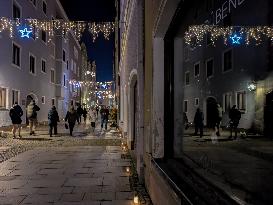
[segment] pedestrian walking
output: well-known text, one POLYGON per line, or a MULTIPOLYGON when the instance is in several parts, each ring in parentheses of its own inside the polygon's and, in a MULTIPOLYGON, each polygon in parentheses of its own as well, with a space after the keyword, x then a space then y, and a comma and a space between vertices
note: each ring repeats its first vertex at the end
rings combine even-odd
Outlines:
POLYGON ((104 123, 105 125, 105 130, 107 130, 108 119, 109 115, 109 110, 105 107, 103 105, 100 111, 101 117, 101 131, 103 128, 104 123))
POLYGON ((89 117, 91 124, 91 129, 94 134, 95 129, 96 119, 97 119, 96 110, 94 109, 90 109, 89 112, 89 117))
POLYGON ((98 106, 96 107, 97 117, 99 113, 99 109, 100 110, 98 106))
POLYGON ((37 111, 41 110, 40 109, 36 104, 34 100, 33 99, 27 107, 27 117, 29 121, 30 133, 30 135, 35 134, 35 132, 37 124, 37 111))
POLYGON ((223 114, 223 110, 220 104, 217 104, 216 111, 215 121, 216 133, 217 136, 220 136, 220 127, 222 119, 223 114))
POLYGON ((235 135, 234 139, 238 138, 237 137, 238 126, 241 118, 241 113, 236 107, 236 105, 232 105, 234 106, 230 109, 229 113, 230 123, 229 121, 230 127, 230 134, 229 139, 232 139, 232 133, 234 130, 235 135))
POLYGON ((199 134, 198 133, 198 130, 200 130, 200 139, 203 135, 203 129, 204 125, 203 122, 204 118, 203 113, 200 108, 197 108, 194 118, 195 130, 194 136, 195 135, 199 134))
POLYGON ((59 116, 55 106, 52 106, 52 107, 49 112, 48 115, 49 132, 50 137, 52 137, 52 132, 54 128, 54 135, 57 135, 57 124, 59 121, 59 116))
POLYGON ((66 123, 68 121, 69 126, 70 136, 72 136, 73 131, 76 121, 79 123, 79 118, 77 113, 74 107, 75 106, 71 106, 69 110, 66 115, 65 120, 66 123))
POLYGON ((18 102, 15 102, 12 108, 10 109, 9 114, 10 117, 12 122, 13 128, 12 127, 13 138, 16 138, 16 131, 18 128, 18 133, 20 138, 22 137, 20 133, 21 133, 21 126, 22 120, 21 118, 23 114, 23 110, 22 109, 18 104, 18 102))
POLYGON ((84 119, 84 123, 86 123, 87 113, 87 111, 85 107, 82 112, 82 114, 84 119))
POLYGON ((78 120, 78 124, 82 123, 81 122, 81 117, 83 113, 83 110, 80 104, 78 104, 77 109, 78 120))

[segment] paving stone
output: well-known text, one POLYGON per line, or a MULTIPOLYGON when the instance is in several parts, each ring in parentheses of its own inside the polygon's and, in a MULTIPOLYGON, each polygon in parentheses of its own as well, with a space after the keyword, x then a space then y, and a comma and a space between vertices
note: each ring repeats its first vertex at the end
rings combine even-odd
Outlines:
POLYGON ((59 201, 59 200, 61 196, 61 194, 54 194, 46 195, 34 194, 30 194, 32 195, 28 195, 23 201, 23 204, 31 204, 42 203, 40 204, 45 203, 53 203, 59 201))
POLYGON ((133 201, 131 200, 114 200, 112 201, 104 201, 100 204, 103 205, 134 205, 133 201))
POLYGON ((84 193, 74 193, 70 194, 63 194, 60 200, 62 202, 80 202, 82 201, 84 197, 84 193))
POLYGON ((3 205, 10 205, 19 204, 27 197, 25 196, 11 196, 7 195, 5 196, 0 196, 0 204, 3 205))

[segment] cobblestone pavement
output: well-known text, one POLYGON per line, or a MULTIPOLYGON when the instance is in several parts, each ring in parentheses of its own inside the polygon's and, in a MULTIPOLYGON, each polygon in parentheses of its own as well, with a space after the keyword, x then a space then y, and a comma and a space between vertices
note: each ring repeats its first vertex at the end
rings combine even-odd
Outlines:
MULTIPOLYGON (((78 126, 76 131, 74 137, 68 137, 65 130, 60 130, 61 135, 51 138, 47 134, 46 128, 40 128, 36 136, 29 136, 26 132, 23 136, 23 139, 0 138, 0 152, 3 161, 0 165, 0 205, 35 204, 54 204, 77 205, 75 204, 102 205, 114 204, 121 205, 128 205, 133 204, 133 200, 134 194, 139 192, 135 189, 136 185, 131 183, 132 173, 134 173, 131 158, 120 146, 122 139, 116 136, 116 132, 113 130, 106 132, 101 132, 98 128, 93 135, 84 126, 78 126), (126 168, 130 169, 129 173, 126 168)), ((144 204, 151 204, 146 192, 146 200, 144 204)))

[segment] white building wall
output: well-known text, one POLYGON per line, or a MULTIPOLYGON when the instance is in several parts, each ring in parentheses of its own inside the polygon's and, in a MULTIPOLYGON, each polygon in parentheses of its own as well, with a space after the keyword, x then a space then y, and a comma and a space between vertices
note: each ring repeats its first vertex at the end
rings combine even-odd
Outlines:
MULTIPOLYGON (((6 126, 11 124, 7 114, 9 109, 12 105, 11 94, 13 89, 20 91, 19 103, 22 107, 24 111, 23 120, 23 124, 25 121, 26 96, 32 93, 37 97, 36 100, 38 105, 41 109, 38 114, 38 121, 47 121, 47 115, 48 111, 52 105, 52 99, 55 99, 56 104, 58 98, 65 98, 64 94, 70 98, 71 94, 63 92, 63 96, 58 91, 58 86, 62 87, 63 75, 61 74, 65 69, 65 65, 61 65, 57 63, 60 56, 57 56, 58 50, 66 47, 67 57, 69 57, 69 53, 74 51, 62 44, 58 46, 57 37, 53 38, 52 42, 43 42, 40 34, 38 39, 34 40, 32 38, 26 39, 19 36, 17 31, 15 30, 14 38, 10 38, 7 31, 0 34, 0 42, 1 46, 0 53, 0 86, 8 88, 7 101, 6 109, 0 111, 0 126, 6 126), (21 49, 21 64, 20 69, 12 64, 12 43, 15 42, 21 49), (35 76, 29 72, 29 57, 30 53, 34 55, 36 59, 35 71, 36 69, 35 76), (50 82, 50 70, 55 69, 56 84, 50 82), (41 59, 46 60, 46 73, 41 72, 41 59), (45 96, 45 104, 41 104, 42 96, 45 96), (55 55, 54 52, 54 44, 55 46, 55 55)), ((62 8, 58 0, 47 0, 47 15, 44 14, 42 10, 42 1, 37 1, 36 8, 30 1, 20 0, 7 0, 3 1, 0 1, 0 16, 12 18, 12 8, 14 3, 21 8, 21 18, 25 19, 28 18, 47 19, 51 20, 52 17, 56 18, 56 16, 67 20, 67 17, 62 8)), ((74 38, 69 38, 69 41, 73 42, 77 45, 74 38)), ((62 118, 63 116, 64 112, 60 112, 62 118)), ((71 71, 65 71, 69 73, 71 71)))

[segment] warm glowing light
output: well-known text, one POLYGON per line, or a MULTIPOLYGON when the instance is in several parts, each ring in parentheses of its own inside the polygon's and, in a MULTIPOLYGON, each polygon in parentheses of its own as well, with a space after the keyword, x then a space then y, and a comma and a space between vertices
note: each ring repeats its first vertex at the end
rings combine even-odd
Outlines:
POLYGON ((134 204, 139 204, 139 197, 138 196, 134 196, 134 204))

